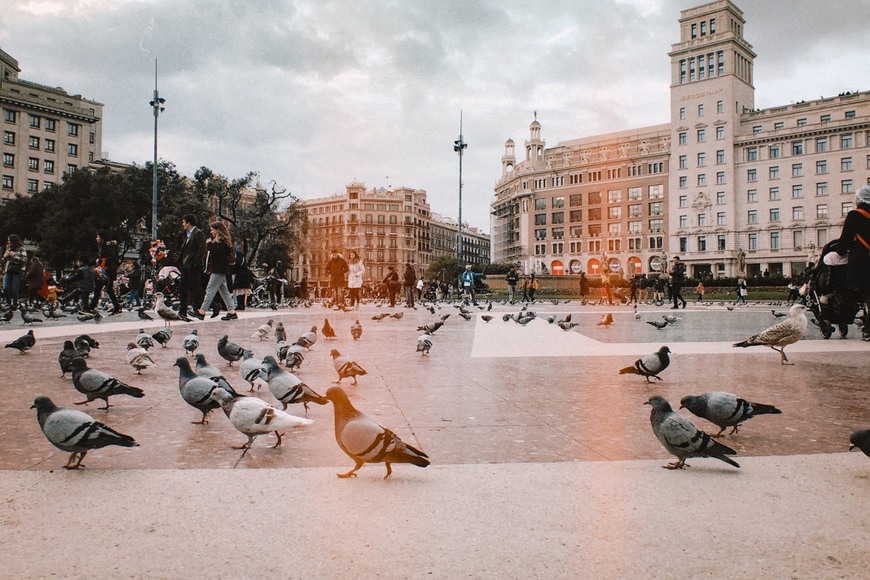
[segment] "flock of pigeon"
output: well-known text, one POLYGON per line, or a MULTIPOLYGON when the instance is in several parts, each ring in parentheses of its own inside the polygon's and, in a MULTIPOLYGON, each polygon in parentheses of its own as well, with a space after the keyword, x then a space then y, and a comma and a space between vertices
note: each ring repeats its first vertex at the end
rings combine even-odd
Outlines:
MULTIPOLYGON (((240 379, 250 387, 248 393, 267 388, 282 408, 275 407, 258 397, 238 393, 220 370, 208 363, 201 351, 198 331, 194 328, 180 341, 185 354, 176 358, 181 399, 202 414, 196 424, 206 424, 211 410, 221 409, 233 427, 248 438, 246 442, 232 448, 243 450, 240 461, 259 435, 274 433, 279 447, 285 430, 312 424, 312 420, 287 413, 288 405, 302 403, 307 416, 310 404, 333 404, 336 443, 355 463, 354 468, 339 477, 352 477, 366 463, 386 463, 386 477, 390 477, 392 463, 409 463, 422 467, 429 465, 429 457, 354 407, 343 388, 334 385, 321 396, 296 375, 318 339, 317 325, 289 342, 283 323, 271 319, 257 328, 250 338, 268 342, 274 334, 275 353, 258 360, 251 350, 230 341, 225 334, 216 343, 217 354, 231 367, 238 361, 240 379)), ((720 432, 710 435, 697 428, 691 421, 674 411, 662 396, 650 396, 652 430, 665 449, 678 460, 663 467, 677 469, 684 467, 688 458, 711 457, 740 468, 731 457, 736 451, 716 440, 730 427, 733 435, 742 423, 759 415, 782 413, 777 407, 748 401, 728 392, 716 391, 681 398, 680 406, 720 427, 720 432)), ((41 429, 50 443, 71 454, 65 468, 77 470, 88 451, 111 445, 136 447, 136 441, 78 410, 56 407, 49 397, 39 396, 33 403, 41 429)), ((109 397, 124 395, 141 399, 146 393, 88 365, 91 349, 99 349, 99 342, 84 334, 66 343, 57 357, 63 377, 70 372, 74 388, 86 398, 77 405, 101 399, 109 410, 109 397)), ((126 361, 139 375, 155 365, 153 350, 157 345, 167 349, 173 335, 170 323, 181 318, 157 296, 156 314, 166 322, 165 327, 150 335, 142 329, 127 343, 126 361)), ((801 339, 807 329, 806 307, 794 304, 782 321, 738 343, 734 347, 767 346, 780 353, 782 364, 790 364, 783 349, 801 339)), ((670 365, 670 347, 665 346, 619 370, 619 374, 633 374, 661 381, 661 375, 670 365)), ((358 362, 334 349, 329 350, 337 376, 336 385, 349 378, 356 386, 358 377, 368 373, 358 362)), ((428 357, 433 345, 433 337, 452 314, 447 313, 430 322, 417 326, 416 352, 428 357)), ((502 321, 526 325, 538 316, 525 305, 520 311, 502 315, 502 321)), ((859 448, 870 457, 870 430, 853 432, 850 449, 859 448)), ((33 347, 36 339, 32 330, 6 346, 24 354, 33 347)), ((565 317, 549 316, 546 321, 568 332, 579 325, 569 313, 565 317)), ((664 314, 661 321, 646 321, 659 329, 679 323, 680 317, 664 314)), ((320 331, 325 341, 336 338, 336 330, 326 318, 320 331)), ((358 319, 349 327, 353 341, 361 340, 364 329, 358 319)), ((453 304, 461 318, 471 321, 474 312, 462 304, 453 304)), ((479 307, 481 321, 491 322, 492 302, 479 307)), ((402 319, 403 312, 376 314, 371 320, 402 319)), ((606 312, 595 324, 606 328, 615 323, 612 314, 606 312)), ((423 304, 432 315, 436 314, 435 306, 423 304)), ((635 320, 640 319, 635 306, 635 320)))

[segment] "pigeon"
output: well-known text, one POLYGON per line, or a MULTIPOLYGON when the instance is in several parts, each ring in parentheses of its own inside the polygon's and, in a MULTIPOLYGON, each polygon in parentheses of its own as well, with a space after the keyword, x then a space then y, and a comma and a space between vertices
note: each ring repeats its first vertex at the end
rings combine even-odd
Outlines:
POLYGON ((771 312, 774 317, 779 318, 787 317, 789 313, 780 312, 773 309, 772 308, 771 312))
POLYGON ((647 321, 647 324, 649 324, 655 327, 660 330, 667 327, 669 323, 667 320, 660 321, 654 320, 650 321, 647 321))
POLYGON ((5 324, 10 322, 14 316, 15 310, 10 308, 10 309, 6 311, 5 310, 1 316, 0 314, 0 322, 4 323, 5 324))
POLYGON ((227 380, 222 374, 220 370, 207 362, 205 356, 202 354, 196 354, 195 357, 196 363, 195 372, 196 374, 210 379, 226 390, 232 392, 234 392, 227 380))
POLYGON ((81 322, 85 322, 93 320, 94 322, 99 323, 102 319, 102 315, 98 312, 81 311, 76 315, 77 319, 81 322))
POLYGON ((72 368, 71 361, 75 358, 81 357, 79 351, 75 349, 73 341, 68 340, 64 342, 62 351, 58 354, 58 361, 62 374, 62 379, 67 372, 72 373, 72 368))
POLYGON ((493 317, 490 315, 481 315, 480 317, 484 322, 488 322, 487 323, 491 321, 493 317))
POLYGON ((155 307, 155 312, 162 320, 163 318, 166 327, 171 326, 171 322, 180 320, 189 321, 186 317, 183 317, 177 312, 164 304, 164 296, 160 291, 154 294, 156 302, 155 307))
POLYGON ((165 328, 160 330, 159 330, 152 335, 152 338, 157 342, 164 348, 167 348, 169 342, 172 336, 172 332, 171 328, 165 328))
POLYGON ((426 332, 419 336, 417 340, 416 351, 421 353, 425 356, 429 354, 429 352, 432 346, 432 336, 430 332, 426 332))
POLYGON ((404 314, 404 312, 400 312, 402 311, 398 312, 397 312, 390 315, 390 317, 397 320, 401 320, 404 314))
POLYGON ((136 398, 144 398, 144 392, 140 389, 126 384, 99 370, 89 368, 84 358, 79 357, 71 360, 73 384, 76 390, 85 395, 87 400, 74 403, 77 404, 86 404, 96 399, 102 399, 107 405, 100 410, 106 410, 111 406, 108 401, 109 396, 126 395, 136 398))
POLYGON ((659 381, 663 380, 658 375, 666 369, 670 363, 670 359, 668 355, 671 352, 667 346, 663 346, 656 352, 638 359, 633 366, 626 367, 620 370, 618 374, 637 374, 645 377, 649 384, 651 376, 659 381))
POLYGON ((442 322, 446 322, 446 321, 450 316, 450 314, 448 313, 443 315, 440 318, 442 322))
POLYGON ((859 430, 854 432, 850 436, 850 444, 849 452, 857 448, 870 458, 870 430, 859 430))
POLYGON ((146 311, 146 310, 145 306, 143 306, 139 308, 138 307, 137 312, 138 318, 141 320, 145 320, 150 321, 154 318, 150 316, 146 311))
POLYGON ((332 339, 336 337, 335 331, 329 323, 328 319, 325 319, 322 328, 322 334, 325 339, 332 339))
POLYGON ((685 408, 695 415, 711 422, 720 427, 720 431, 711 437, 719 437, 728 427, 732 427, 731 435, 737 433, 740 424, 758 415, 767 414, 781 414, 781 410, 773 406, 750 402, 727 392, 715 391, 696 396, 685 396, 680 400, 681 408, 685 408))
POLYGON ((216 388, 211 395, 211 399, 219 403, 224 412, 234 427, 248 437, 248 441, 240 446, 233 446, 233 449, 249 449, 255 438, 259 435, 274 432, 277 438, 277 442, 273 448, 279 447, 282 442, 282 431, 292 428, 313 424, 312 420, 295 416, 275 408, 259 398, 235 396, 220 388, 216 388))
POLYGON ((569 331, 574 327, 578 326, 579 324, 574 322, 568 321, 557 321, 557 326, 559 326, 562 330, 569 331))
POLYGON ((287 338, 286 331, 282 322, 279 321, 276 325, 275 330, 275 334, 276 342, 286 342, 287 338))
POLYGON ((273 319, 269 319, 267 322, 259 326, 255 332, 251 336, 251 338, 259 338, 260 341, 264 341, 268 339, 273 327, 274 321, 273 319))
POLYGON ((343 355, 336 349, 332 349, 330 353, 333 359, 333 365, 339 376, 338 380, 333 382, 340 384, 342 379, 349 377, 353 379, 353 384, 357 385, 357 375, 366 375, 367 371, 354 361, 343 355))
POLYGON ((789 362, 784 352, 785 347, 800 340, 806 332, 808 323, 805 313, 807 306, 796 304, 790 308, 788 318, 745 340, 734 344, 733 347, 747 347, 761 345, 765 345, 780 353, 781 357, 781 364, 794 364, 789 362))
POLYGON ((672 315, 668 314, 664 314, 663 316, 662 314, 662 319, 666 322, 670 324, 675 324, 678 320, 682 320, 682 318, 672 315))
POLYGON ((285 366, 292 370, 296 370, 300 368, 304 360, 306 349, 298 344, 294 344, 289 346, 284 356, 278 358, 284 360, 285 360, 285 366))
POLYGON ((228 341, 228 335, 223 335, 217 344, 217 350, 220 356, 228 362, 228 366, 232 367, 232 363, 241 359, 244 351, 239 345, 228 341))
POLYGON ((174 365, 179 368, 179 391, 184 401, 202 413, 202 419, 191 423, 196 424, 208 424, 207 415, 213 409, 219 408, 219 404, 210 398, 213 391, 218 388, 224 388, 211 378, 195 374, 190 365, 189 360, 185 357, 178 357, 174 365))
POLYGON ((267 355, 263 360, 263 365, 266 371, 269 390, 283 405, 282 409, 287 410, 287 405, 302 402, 307 415, 309 402, 325 405, 328 400, 309 387, 295 375, 280 368, 275 358, 267 355))
POLYGON ((374 315, 370 318, 374 321, 381 321, 385 318, 389 317, 389 313, 379 313, 381 314, 374 315))
POLYGON ((603 315, 601 319, 595 324, 597 325, 607 327, 613 323, 613 318, 611 313, 606 313, 608 314, 603 315))
POLYGON ((182 345, 187 355, 189 356, 193 355, 199 346, 199 339, 197 330, 193 329, 182 341, 182 345))
POLYGON ((88 358, 90 353, 91 349, 99 349, 99 342, 90 337, 89 335, 84 334, 75 338, 73 342, 75 349, 80 353, 83 358, 88 358))
POLYGON ((82 462, 88 451, 112 445, 127 447, 139 446, 132 437, 121 433, 95 420, 86 413, 76 410, 57 407, 49 397, 38 396, 31 407, 37 409, 37 418, 40 428, 49 442, 62 451, 72 453, 64 468, 74 470, 84 466, 82 462))
POLYGON ((312 326, 310 331, 305 333, 297 339, 296 344, 306 348, 307 350, 311 350, 311 346, 315 344, 317 340, 317 326, 312 326))
POLYGON ((140 328, 134 342, 140 347, 146 350, 146 351, 154 346, 154 342, 150 334, 146 333, 143 329, 140 328))
POLYGON ((23 320, 22 325, 38 323, 42 323, 43 320, 33 315, 27 311, 26 307, 22 304, 19 308, 22 320, 23 320))
POLYGON ((354 324, 351 325, 350 330, 353 340, 360 340, 363 330, 362 326, 357 318, 354 324))
POLYGON ((136 370, 136 374, 141 374, 141 371, 155 365, 147 350, 133 342, 127 344, 126 358, 127 357, 128 364, 136 370))
POLYGON ((444 321, 438 321, 417 327, 416 330, 421 331, 428 332, 431 334, 433 334, 444 325, 444 321))
POLYGON ((5 345, 5 348, 10 348, 17 349, 22 356, 35 345, 35 338, 32 328, 28 333, 16 339, 10 343, 5 345))
POLYGON ((685 459, 697 457, 713 457, 738 468, 740 464, 725 456, 737 454, 734 450, 718 442, 702 431, 698 430, 693 423, 684 417, 674 412, 668 402, 660 396, 653 396, 645 403, 652 406, 650 417, 653 432, 668 452, 677 457, 678 461, 662 466, 668 469, 681 469, 686 466, 685 459))
POLYGON ((341 478, 356 477, 356 472, 366 463, 386 463, 386 478, 391 476, 391 463, 409 463, 421 467, 429 466, 430 461, 426 453, 402 441, 395 433, 379 424, 355 408, 349 400, 347 394, 339 387, 330 387, 326 393, 326 398, 333 402, 335 422, 335 438, 340 448, 355 462, 355 466, 349 472, 336 474, 341 478))
POLYGON ((460 312, 459 315, 461 317, 465 320, 468 321, 472 319, 471 315, 465 312, 460 312))
POLYGON ((254 357, 250 350, 245 350, 243 356, 242 362, 240 364, 240 375, 243 380, 252 386, 249 392, 253 392, 255 385, 257 390, 262 386, 267 384, 267 371, 262 361, 254 357))

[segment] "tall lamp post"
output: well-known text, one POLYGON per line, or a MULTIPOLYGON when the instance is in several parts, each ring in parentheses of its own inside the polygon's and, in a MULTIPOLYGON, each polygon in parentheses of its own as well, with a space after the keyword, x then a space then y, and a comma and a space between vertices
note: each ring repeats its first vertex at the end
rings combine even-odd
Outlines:
POLYGON ((467 147, 467 143, 464 142, 462 131, 462 110, 460 113, 460 132, 458 140, 454 140, 454 151, 459 154, 459 215, 457 231, 457 264, 460 265, 462 258, 462 188, 463 184, 462 177, 462 168, 463 152, 467 147))
POLYGON ((153 110, 154 118, 154 148, 153 171, 152 200, 152 216, 151 239, 152 241, 157 239, 157 211, 158 189, 158 118, 160 113, 166 108, 162 106, 165 102, 165 99, 159 97, 157 85, 157 61, 155 58, 155 84, 153 100, 149 103, 153 110))

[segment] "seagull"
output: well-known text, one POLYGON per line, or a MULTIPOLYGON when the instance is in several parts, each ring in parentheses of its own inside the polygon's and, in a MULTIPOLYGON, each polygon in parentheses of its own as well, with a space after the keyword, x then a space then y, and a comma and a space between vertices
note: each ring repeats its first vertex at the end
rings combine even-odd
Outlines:
POLYGON ((409 463, 422 467, 428 466, 430 461, 426 453, 402 441, 395 433, 379 424, 355 408, 349 400, 346 393, 339 387, 330 387, 326 393, 326 398, 333 402, 335 422, 335 438, 340 448, 355 462, 355 466, 349 472, 337 474, 341 478, 356 477, 356 472, 366 463, 386 463, 386 478, 391 476, 391 463, 409 463))
POLYGON ((596 321, 596 325, 602 326, 609 327, 609 325, 613 323, 613 318, 611 313, 606 313, 608 314, 603 315, 601 319, 597 322, 596 321))
POLYGON ((86 400, 74 403, 78 405, 86 404, 96 399, 102 399, 107 405, 100 410, 107 410, 111 406, 108 401, 109 396, 126 395, 136 398, 145 397, 142 389, 128 385, 99 370, 90 368, 84 358, 76 358, 71 361, 73 382, 75 389, 86 396, 86 400))
POLYGON ((166 328, 167 327, 171 326, 171 322, 176 321, 184 321, 188 322, 190 320, 181 316, 174 310, 165 305, 163 293, 157 291, 154 295, 156 301, 155 308, 155 312, 160 318, 164 320, 166 328))
POLYGON ((240 346, 228 340, 228 335, 223 335, 217 344, 217 350, 220 356, 228 362, 228 366, 232 366, 232 363, 241 359, 244 351, 240 346))
POLYGON ((332 339, 336 337, 335 331, 329 323, 328 319, 325 319, 322 328, 322 334, 325 339, 332 339))
POLYGON ((854 432, 850 436, 850 444, 849 452, 857 448, 870 458, 870 430, 859 430, 854 432))
POLYGON ((163 348, 167 348, 169 342, 172 336, 172 332, 171 328, 165 328, 160 330, 159 330, 152 335, 153 340, 157 341, 163 348))
POLYGON ((126 356, 128 364, 136 370, 136 374, 141 374, 141 371, 155 365, 154 361, 149 355, 147 350, 133 342, 129 342, 127 346, 126 356))
POLYGON ((637 374, 645 377, 647 382, 650 383, 650 376, 660 381, 663 380, 658 375, 666 369, 670 363, 669 355, 670 351, 667 346, 663 346, 656 352, 638 359, 633 366, 626 367, 620 370, 618 374, 637 374))
POLYGON ((323 405, 327 404, 327 399, 317 393, 309 387, 295 375, 280 368, 275 358, 271 356, 266 356, 263 361, 263 366, 266 372, 269 390, 283 405, 282 410, 286 410, 289 404, 302 402, 307 415, 309 402, 323 405))
POLYGON ((135 344, 147 351, 147 350, 155 345, 151 336, 151 335, 145 332, 144 329, 140 328, 137 335, 134 340, 135 344))
POLYGON ((199 346, 199 339, 197 330, 193 329, 182 341, 182 345, 185 351, 188 356, 192 356, 195 352, 199 346))
POLYGON ((363 330, 362 326, 357 318, 354 324, 351 325, 350 330, 353 340, 360 340, 363 330))
POLYGON ((359 375, 366 375, 367 371, 354 361, 343 355, 336 349, 332 349, 330 353, 333 359, 333 365, 339 376, 338 380, 333 382, 340 384, 342 379, 349 377, 353 379, 353 384, 356 385, 357 381, 356 377, 359 375))
POLYGON ((269 319, 267 322, 259 326, 255 332, 251 336, 251 338, 257 338, 261 341, 267 340, 272 330, 272 327, 274 323, 273 319, 269 319))
POLYGON ((719 443, 702 431, 698 430, 693 423, 684 417, 674 412, 667 401, 659 396, 653 396, 645 403, 652 406, 650 417, 653 432, 668 452, 677 457, 678 461, 662 466, 668 469, 681 469, 686 466, 685 459, 697 457, 713 457, 738 468, 740 464, 725 456, 737 454, 734 450, 719 443))
POLYGON ((789 362, 784 352, 785 347, 800 340, 806 332, 808 323, 805 313, 807 306, 796 304, 790 308, 788 318, 745 340, 734 344, 733 347, 747 347, 761 345, 766 345, 780 353, 781 357, 781 364, 794 364, 789 362))
POLYGON ((430 350, 432 346, 432 333, 426 332, 417 338, 416 352, 421 352, 423 356, 428 355, 430 350))
POLYGON ((17 349, 22 356, 35 345, 35 338, 32 328, 28 333, 16 339, 10 343, 5 345, 5 348, 10 348, 17 349))
POLYGON ((62 451, 71 453, 68 461, 64 468, 74 470, 84 466, 82 461, 89 451, 112 445, 127 447, 139 446, 132 437, 121 433, 95 420, 86 413, 76 410, 56 407, 50 398, 43 396, 38 396, 31 407, 37 409, 37 418, 40 428, 49 442, 62 451))
POLYGON ((221 388, 216 388, 211 395, 211 399, 219 403, 225 414, 236 429, 247 436, 248 440, 245 444, 238 446, 233 446, 233 449, 248 450, 256 437, 262 434, 274 432, 277 438, 277 442, 273 448, 279 447, 282 442, 282 431, 291 428, 313 424, 312 420, 295 416, 275 408, 259 398, 233 395, 221 388))
POLYGON ((767 414, 781 414, 781 410, 771 405, 750 402, 727 392, 715 391, 696 396, 685 396, 680 400, 681 408, 685 408, 695 415, 711 422, 720 427, 720 431, 711 437, 720 437, 728 427, 732 427, 731 435, 737 433, 740 424, 758 415, 767 414))

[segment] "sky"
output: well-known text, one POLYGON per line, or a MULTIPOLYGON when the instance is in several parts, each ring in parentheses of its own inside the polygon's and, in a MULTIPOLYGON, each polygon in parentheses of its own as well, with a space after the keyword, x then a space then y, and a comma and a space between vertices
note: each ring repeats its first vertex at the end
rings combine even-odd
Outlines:
MULTIPOLYGON (((489 233, 489 210, 507 138, 515 140, 519 159, 535 112, 548 147, 573 139, 669 122, 670 49, 679 39, 679 11, 704 3, 690 0, 371 0, 367 1, 297 0, 0 0, 0 48, 18 60, 22 79, 62 88, 104 104, 103 152, 110 160, 143 165, 153 159, 154 117, 151 109, 157 60, 159 93, 167 101, 159 120, 159 157, 175 164, 180 173, 191 176, 202 165, 233 179, 257 171, 264 186, 273 182, 304 200, 343 192, 351 181, 371 187, 412 187, 426 190, 432 211, 456 219, 459 207, 459 159, 452 147, 461 130, 468 146, 463 156, 463 220, 489 233)), ((743 34, 758 56, 755 62, 756 108, 765 108, 870 88, 865 78, 870 68, 870 0, 737 0, 747 22, 743 34)))

